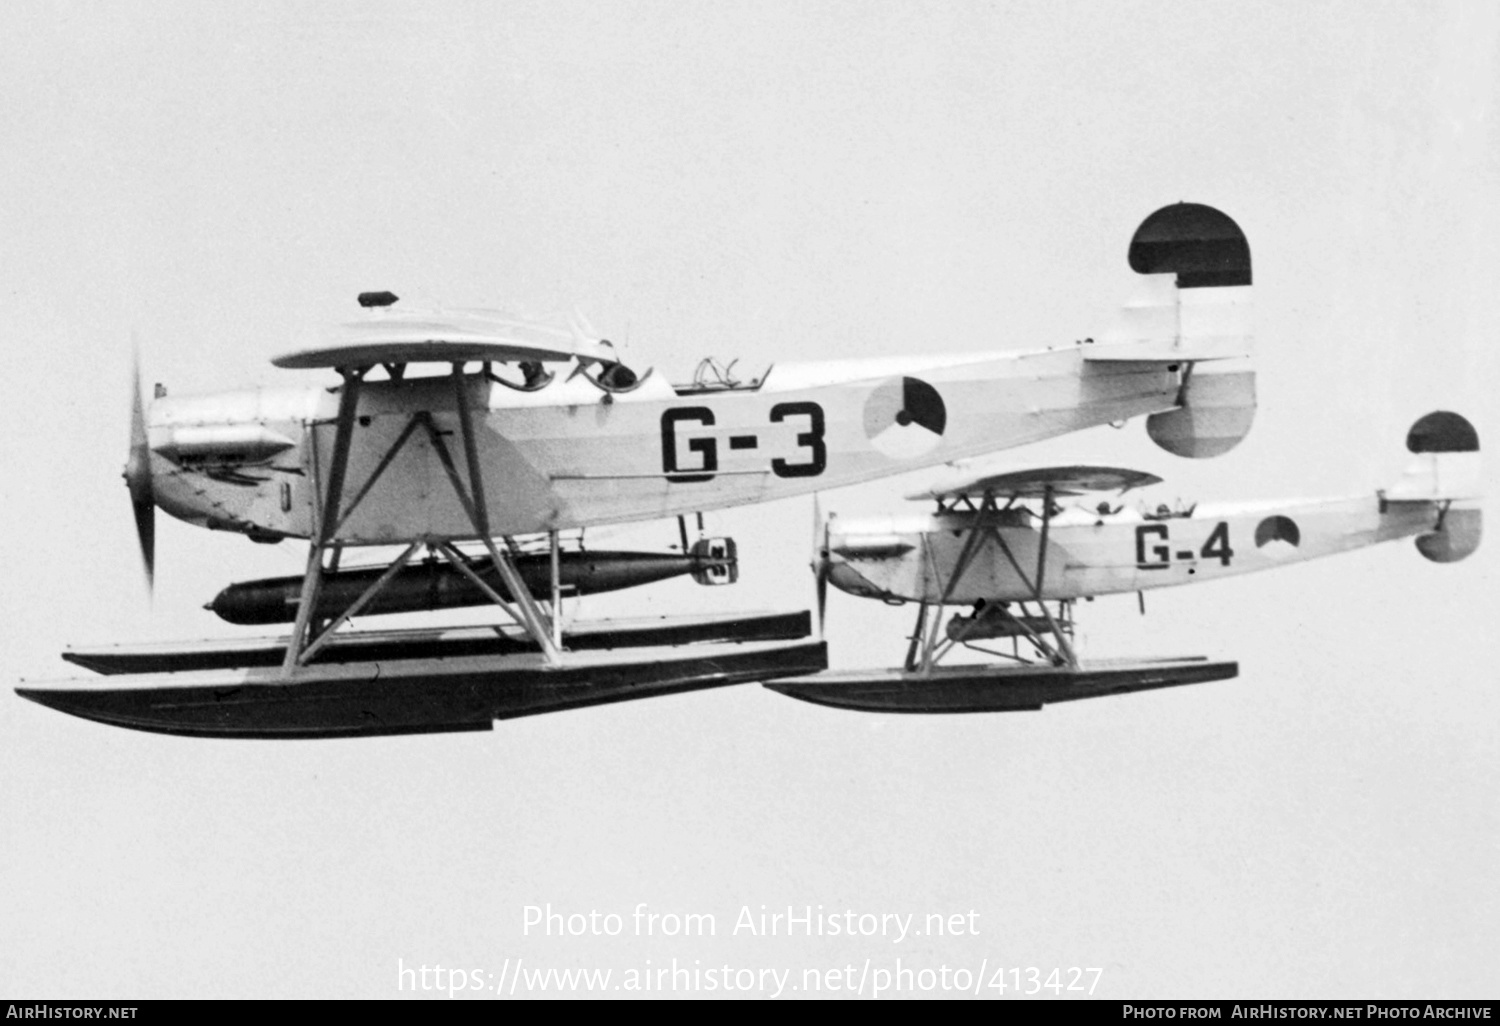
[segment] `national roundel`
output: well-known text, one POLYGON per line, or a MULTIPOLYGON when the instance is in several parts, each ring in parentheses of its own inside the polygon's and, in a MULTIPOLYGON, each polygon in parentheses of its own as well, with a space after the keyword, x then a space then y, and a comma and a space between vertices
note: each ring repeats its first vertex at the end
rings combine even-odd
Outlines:
POLYGON ((946 409, 942 397, 933 386, 917 378, 901 377, 886 381, 873 390, 864 406, 864 427, 871 444, 884 455, 897 460, 911 459, 928 453, 940 443, 946 424, 946 409))

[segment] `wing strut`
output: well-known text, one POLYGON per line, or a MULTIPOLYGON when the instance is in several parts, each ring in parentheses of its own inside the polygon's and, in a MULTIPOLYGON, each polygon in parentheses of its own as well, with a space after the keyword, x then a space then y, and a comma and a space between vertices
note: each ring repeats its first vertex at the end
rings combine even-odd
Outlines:
MULTIPOLYGON (((980 499, 966 537, 948 580, 944 583, 936 605, 940 608, 950 600, 965 573, 988 544, 993 544, 1003 553, 1025 588, 1037 604, 1056 643, 1055 647, 1042 638, 1040 632, 1030 626, 1023 602, 1021 616, 1014 622, 1041 655, 1055 665, 1078 669, 1079 661, 1071 640, 1072 618, 1063 613, 1068 601, 1061 600, 1058 616, 1054 616, 1044 600, 1047 550, 1050 524, 1055 508, 1052 485, 1043 488, 1039 546, 1034 578, 1025 571, 999 529, 998 516, 1001 512, 994 492, 987 489, 980 499)), ((962 628, 957 635, 942 643, 938 639, 940 614, 927 623, 928 603, 919 605, 917 623, 907 657, 906 668, 927 674, 953 647, 965 641, 967 630, 962 628)), ((937 562, 931 550, 926 548, 926 564, 936 576, 937 562)))
POLYGON ((323 558, 339 522, 338 513, 347 466, 360 385, 369 367, 338 369, 344 380, 336 422, 334 446, 326 493, 316 512, 316 524, 299 601, 298 612, 282 667, 282 676, 287 678, 302 661, 323 575, 323 558))
POLYGON ((515 541, 507 536, 505 548, 498 547, 492 537, 468 390, 461 363, 454 363, 452 380, 465 453, 467 487, 429 411, 417 411, 346 506, 342 504, 360 387, 369 367, 339 368, 344 380, 335 427, 335 435, 326 488, 321 485, 316 444, 312 448, 315 525, 296 618, 282 666, 282 678, 289 678, 297 667, 309 663, 342 625, 360 612, 422 548, 447 559, 522 627, 540 647, 549 666, 561 663, 559 563, 559 541, 556 531, 549 534, 552 556, 551 614, 543 612, 511 560, 515 541), (318 623, 317 609, 323 576, 337 566, 343 544, 335 538, 348 519, 418 428, 423 428, 478 537, 487 550, 511 600, 505 599, 480 576, 471 563, 445 536, 415 539, 353 603, 330 621, 318 623), (332 560, 325 568, 325 555, 332 560))
MULTIPOLYGON (((541 610, 517 571, 510 557, 511 540, 507 538, 507 551, 502 552, 495 544, 490 532, 486 499, 483 490, 479 456, 474 433, 468 393, 461 363, 454 363, 453 379, 473 498, 466 506, 472 521, 495 566, 511 595, 523 624, 542 650, 549 665, 557 665, 561 662, 560 649, 554 641, 553 628, 547 617, 541 610)), ((454 485, 462 500, 463 492, 455 476, 454 485)), ((445 459, 444 464, 452 477, 451 462, 445 459)), ((439 448, 440 457, 446 453, 446 448, 439 448)))
POLYGON ((550 561, 550 601, 551 635, 554 646, 560 649, 562 645, 562 619, 560 557, 560 541, 558 531, 554 529, 548 533, 550 561))

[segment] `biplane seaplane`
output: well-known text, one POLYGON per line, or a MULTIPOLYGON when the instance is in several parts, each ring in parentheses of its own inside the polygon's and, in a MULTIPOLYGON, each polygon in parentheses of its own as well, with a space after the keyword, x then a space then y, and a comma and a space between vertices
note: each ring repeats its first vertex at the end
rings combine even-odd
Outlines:
POLYGON ((1238 664, 1204 659, 1116 662, 1083 660, 1078 652, 1074 613, 1077 600, 1133 592, 1152 589, 1200 583, 1289 565, 1410 536, 1422 556, 1438 564, 1459 561, 1477 549, 1482 533, 1477 434, 1467 419, 1441 410, 1417 420, 1406 437, 1413 459, 1394 486, 1354 498, 1212 506, 1158 504, 1137 509, 1120 500, 1127 491, 1162 483, 1155 474, 1110 467, 1064 466, 959 477, 907 498, 937 503, 928 515, 851 519, 831 515, 823 521, 815 555, 821 617, 829 583, 845 593, 895 604, 915 603, 917 612, 904 664, 896 669, 825 673, 813 678, 770 682, 765 686, 794 697, 842 708, 913 712, 1036 710, 1046 704, 1234 677, 1238 664), (986 664, 941 664, 951 653, 989 655, 986 664), (943 606, 972 606, 942 623, 943 606), (987 647, 1010 642, 1009 652, 987 647))
POLYGON ((1254 412, 1254 374, 1248 367, 1251 266, 1246 237, 1230 218, 1209 206, 1181 203, 1156 211, 1138 227, 1127 252, 1140 292, 1097 339, 1027 350, 775 364, 752 374, 707 359, 682 380, 632 368, 583 323, 547 324, 496 313, 407 309, 389 291, 360 294, 364 316, 272 361, 280 369, 324 373, 320 382, 287 388, 180 397, 158 390, 148 409, 137 394, 126 472, 149 580, 156 507, 188 523, 265 542, 307 539, 307 563, 300 578, 234 585, 210 606, 237 622, 292 624, 287 636, 171 646, 71 650, 65 657, 113 679, 20 688, 23 696, 79 716, 139 729, 205 736, 318 737, 487 729, 499 718, 736 683, 803 675, 826 668, 826 651, 806 616, 681 618, 658 624, 566 625, 563 604, 571 589, 632 586, 675 571, 720 584, 734 575, 729 542, 709 538, 671 554, 594 553, 564 547, 561 533, 593 526, 679 517, 836 488, 1142 416, 1156 443, 1179 455, 1208 458, 1228 450, 1248 431, 1254 412), (344 629, 354 618, 476 602, 494 603, 515 626, 407 632, 344 629), (345 553, 381 545, 402 550, 384 565, 346 569, 345 553))

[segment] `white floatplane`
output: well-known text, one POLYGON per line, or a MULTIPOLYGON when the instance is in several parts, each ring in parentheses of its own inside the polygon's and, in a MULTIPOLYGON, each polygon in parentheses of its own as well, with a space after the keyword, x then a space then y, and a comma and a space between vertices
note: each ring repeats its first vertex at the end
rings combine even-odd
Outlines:
POLYGON ((766 684, 793 697, 848 708, 929 712, 1040 708, 1045 703, 1233 677, 1237 664, 1199 659, 1126 663, 1083 660, 1076 649, 1074 612, 1077 599, 1192 584, 1280 567, 1409 536, 1425 558, 1442 564, 1463 559, 1478 547, 1481 535, 1478 437, 1472 425, 1458 414, 1442 411, 1420 418, 1407 435, 1412 461, 1395 485, 1372 494, 1333 500, 1135 508, 1118 498, 1131 489, 1162 483, 1155 475, 1115 467, 1067 466, 963 477, 908 497, 937 503, 936 512, 912 517, 825 519, 815 560, 821 610, 828 584, 855 596, 918 607, 905 663, 900 669, 841 672, 766 684), (945 655, 974 650, 1000 660, 986 665, 940 665, 945 655), (972 606, 941 624, 943 606, 972 606), (987 647, 997 640, 1011 644, 1008 652, 987 647))
MULTIPOLYGON (((492 312, 406 310, 389 291, 361 294, 364 317, 272 362, 289 370, 335 371, 340 383, 178 398, 159 387, 149 409, 136 397, 127 478, 149 579, 156 507, 189 523, 266 542, 308 539, 307 568, 298 580, 249 582, 212 603, 217 612, 244 622, 292 621, 289 635, 243 645, 207 644, 144 652, 76 651, 74 661, 115 675, 103 686, 67 682, 21 690, 26 697, 76 715, 142 729, 215 736, 317 737, 487 728, 494 718, 736 682, 805 674, 827 666, 824 645, 773 617, 740 629, 710 617, 624 630, 565 629, 561 602, 591 556, 563 550, 561 531, 746 505, 861 482, 1142 416, 1153 440, 1177 455, 1208 457, 1227 451, 1248 431, 1254 412, 1254 373, 1248 369, 1251 269, 1248 243, 1233 219, 1210 207, 1183 203, 1157 210, 1137 228, 1127 255, 1140 289, 1114 326, 1073 344, 1024 350, 777 364, 749 375, 709 359, 681 380, 624 366, 611 345, 581 323, 549 325, 492 312), (440 629, 417 641, 342 632, 353 616, 490 601, 516 622, 481 653, 462 648, 440 629), (350 548, 402 546, 385 565, 346 572, 340 562, 350 548), (586 637, 629 637, 616 649, 587 648, 586 637)), ((734 554, 711 545, 691 567, 685 525, 677 569, 724 583, 734 554)), ((613 553, 615 571, 589 571, 591 581, 650 579, 646 560, 613 553)))

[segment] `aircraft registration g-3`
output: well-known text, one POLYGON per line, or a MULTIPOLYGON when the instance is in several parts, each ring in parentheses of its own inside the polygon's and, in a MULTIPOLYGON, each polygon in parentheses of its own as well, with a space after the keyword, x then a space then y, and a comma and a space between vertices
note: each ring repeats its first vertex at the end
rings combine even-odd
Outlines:
POLYGON ((1440 410, 1416 421, 1406 439, 1414 458, 1397 484, 1373 494, 1344 499, 1133 509, 1120 502, 1063 505, 1061 501, 1090 493, 1119 492, 1162 482, 1156 475, 1109 467, 1065 466, 983 475, 944 484, 908 498, 937 500, 937 512, 924 516, 825 520, 815 560, 821 610, 827 583, 856 596, 919 606, 905 665, 899 670, 855 671, 767 684, 775 690, 821 704, 887 711, 948 711, 1040 708, 1041 704, 1234 676, 1235 664, 1194 661, 1178 664, 1183 673, 1160 675, 1166 663, 1091 675, 1106 665, 1081 661, 1075 648, 1073 609, 1077 599, 1189 584, 1280 567, 1409 536, 1423 556, 1436 563, 1456 562, 1478 549, 1481 533, 1478 434, 1463 416, 1440 410), (976 649, 1009 663, 938 667, 940 659, 959 648, 976 649), (973 604, 972 614, 953 616, 939 633, 941 606, 973 604), (1000 637, 1012 640, 1009 654, 986 649, 976 643, 1000 637))
POLYGON ((25 696, 84 717, 145 729, 218 736, 326 736, 488 728, 496 718, 723 684, 804 674, 827 667, 824 646, 775 618, 704 618, 660 624, 563 629, 565 595, 691 572, 706 584, 732 580, 733 546, 713 539, 690 547, 684 515, 831 489, 1145 415, 1150 436, 1173 454, 1202 458, 1227 452, 1248 432, 1255 410, 1254 373, 1248 368, 1251 265, 1246 237, 1229 217, 1210 207, 1183 203, 1157 210, 1137 228, 1127 255, 1141 288, 1112 328, 1075 344, 1027 350, 775 364, 749 376, 707 359, 684 381, 630 368, 579 323, 565 328, 479 311, 407 311, 390 292, 361 294, 365 319, 336 327, 316 345, 274 359, 282 369, 337 371, 342 383, 182 397, 158 393, 148 412, 137 396, 127 477, 149 579, 156 506, 186 522, 266 542, 308 538, 308 567, 300 579, 235 585, 214 602, 215 611, 240 622, 293 621, 288 638, 149 651, 71 652, 68 658, 102 672, 135 674, 111 688, 27 688, 25 696), (397 639, 389 632, 339 632, 354 616, 482 601, 498 604, 521 629, 474 649, 441 630, 397 639), (682 553, 670 567, 643 554, 563 551, 563 530, 675 516, 682 525, 682 553), (346 548, 404 545, 388 566, 341 570, 346 548), (429 564, 408 565, 425 549, 429 564))
POLYGON ((189 522, 266 539, 313 537, 319 520, 322 484, 364 481, 322 533, 344 544, 403 544, 416 537, 475 538, 482 534, 459 490, 445 487, 444 437, 457 437, 470 419, 489 532, 503 536, 651 519, 764 501, 851 484, 1149 414, 1151 435, 1174 453, 1216 456, 1243 438, 1254 412, 1253 371, 1193 374, 1196 364, 1249 353, 1249 248, 1234 222, 1212 209, 1183 203, 1157 212, 1142 225, 1130 248, 1130 265, 1144 274, 1145 295, 1127 308, 1121 327, 1091 343, 1031 350, 777 364, 740 378, 705 360, 689 380, 671 383, 651 369, 638 374, 617 363, 610 345, 570 332, 483 313, 403 313, 390 294, 365 294, 369 318, 333 330, 328 345, 276 358, 279 368, 337 368, 344 385, 156 399, 146 423, 147 444, 131 474, 136 495, 189 522), (417 361, 449 364, 452 374, 412 378, 404 369, 417 361))

